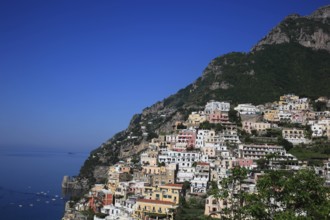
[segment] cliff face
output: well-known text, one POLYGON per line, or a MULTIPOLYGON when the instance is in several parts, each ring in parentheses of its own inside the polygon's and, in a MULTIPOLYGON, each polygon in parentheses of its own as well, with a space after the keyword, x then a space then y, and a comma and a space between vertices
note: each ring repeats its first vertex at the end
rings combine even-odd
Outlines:
POLYGON ((330 7, 326 6, 316 11, 309 16, 304 17, 293 15, 286 18, 253 48, 253 52, 247 53, 234 52, 218 57, 211 61, 202 74, 195 82, 180 90, 175 94, 144 109, 141 114, 134 115, 127 129, 117 134, 93 151, 81 169, 80 176, 92 179, 92 173, 96 166, 102 166, 111 164, 123 158, 135 155, 147 148, 147 144, 150 139, 160 134, 172 132, 175 121, 186 120, 191 111, 201 110, 208 100, 214 100, 229 101, 233 104, 250 102, 255 104, 259 104, 275 100, 281 95, 291 93, 313 97, 322 96, 330 96, 330 50, 329 35, 330 31, 329 14, 330 7))
POLYGON ((295 14, 287 17, 277 26, 270 31, 271 32, 255 45, 252 49, 252 51, 260 50, 264 48, 264 45, 270 45, 286 43, 298 43, 305 47, 309 47, 315 49, 322 49, 326 50, 330 52, 330 30, 329 26, 330 22, 330 6, 326 6, 317 10, 308 16, 302 16, 295 14))

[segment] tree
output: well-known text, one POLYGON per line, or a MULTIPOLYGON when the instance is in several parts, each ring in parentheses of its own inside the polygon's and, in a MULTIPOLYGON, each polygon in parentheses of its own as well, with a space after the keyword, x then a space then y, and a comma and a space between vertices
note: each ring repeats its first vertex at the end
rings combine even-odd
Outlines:
POLYGON ((186 129, 188 127, 182 124, 184 123, 179 123, 177 126, 177 129, 186 129))
POLYGON ((250 195, 246 203, 245 209, 252 218, 261 219, 324 219, 324 217, 330 215, 330 210, 329 189, 324 186, 324 179, 316 175, 314 171, 305 169, 294 173, 290 171, 271 171, 260 178, 257 183, 258 194, 250 195))
POLYGON ((218 204, 218 212, 213 214, 221 213, 222 219, 244 219, 245 214, 244 213, 244 206, 246 193, 242 187, 243 182, 247 177, 248 173, 247 169, 239 167, 234 167, 231 171, 230 176, 221 180, 221 185, 219 188, 215 181, 210 183, 212 187, 209 192, 209 195, 212 195, 216 200, 218 204), (228 206, 220 210, 219 200, 223 199, 227 201, 228 206))
POLYGON ((236 110, 232 109, 230 109, 228 113, 229 121, 237 124, 241 124, 241 119, 238 112, 236 110))
POLYGON ((281 137, 279 137, 278 140, 278 144, 284 147, 286 151, 288 151, 293 148, 293 144, 285 139, 281 137))

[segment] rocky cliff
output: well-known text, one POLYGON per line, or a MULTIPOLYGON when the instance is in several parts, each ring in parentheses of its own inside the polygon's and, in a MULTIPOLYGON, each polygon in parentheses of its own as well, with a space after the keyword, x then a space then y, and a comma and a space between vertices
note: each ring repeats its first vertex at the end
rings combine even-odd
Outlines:
POLYGON ((329 26, 330 22, 330 6, 328 5, 317 10, 308 16, 301 16, 297 14, 294 14, 287 17, 278 25, 274 28, 260 41, 253 47, 252 51, 264 49, 264 45, 270 45, 286 43, 298 43, 305 47, 309 47, 315 49, 322 49, 326 50, 330 52, 330 30, 329 26))

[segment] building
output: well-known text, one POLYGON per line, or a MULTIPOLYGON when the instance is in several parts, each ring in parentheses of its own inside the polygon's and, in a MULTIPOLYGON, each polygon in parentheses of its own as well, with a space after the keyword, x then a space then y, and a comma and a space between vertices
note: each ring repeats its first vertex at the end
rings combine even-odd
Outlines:
POLYGON ((168 151, 165 154, 159 155, 158 159, 159 163, 165 162, 164 163, 166 164, 175 163, 179 165, 179 167, 191 167, 194 161, 195 162, 202 160, 200 159, 202 158, 200 153, 195 151, 184 152, 168 151))
POLYGON ((210 164, 208 163, 202 162, 198 162, 196 165, 196 169, 194 174, 194 178, 191 180, 191 184, 190 189, 191 189, 191 193, 203 194, 207 192, 208 183, 210 179, 210 164))
POLYGON ((278 115, 279 113, 280 112, 276 109, 267 109, 262 113, 264 113, 263 117, 265 118, 263 119, 269 122, 279 122, 279 120, 280 120, 278 115))
POLYGON ((226 112, 217 110, 214 111, 207 115, 207 121, 208 121, 213 124, 226 123, 230 122, 229 121, 229 118, 227 110, 226 112))
POLYGON ((212 196, 207 197, 205 202, 205 206, 204 215, 209 216, 210 216, 213 218, 218 218, 218 219, 222 218, 221 211, 222 210, 225 208, 227 208, 231 207, 229 201, 228 201, 225 199, 221 199, 215 198, 211 195, 212 196))
POLYGON ((193 112, 188 116, 187 123, 190 126, 194 126, 192 127, 199 126, 201 122, 202 123, 206 121, 207 119, 206 114, 202 111, 198 111, 200 112, 193 112))
POLYGON ((293 155, 286 153, 286 151, 282 146, 272 145, 266 145, 268 144, 263 145, 249 144, 250 145, 245 144, 241 144, 240 146, 239 144, 239 156, 240 158, 257 160, 259 159, 266 158, 267 155, 273 155, 275 160, 296 160, 296 159, 293 155))
POLYGON ((245 115, 250 115, 259 114, 260 112, 260 110, 255 106, 250 103, 246 104, 240 104, 236 107, 233 109, 236 110, 238 112, 240 113, 238 114, 245 115))
POLYGON ((114 200, 113 192, 110 190, 108 190, 104 189, 104 185, 102 184, 96 184, 91 190, 89 193, 89 199, 88 204, 89 202, 89 207, 95 212, 100 212, 102 207, 113 204, 114 200))
POLYGON ((151 219, 156 219, 160 218, 163 219, 174 220, 174 216, 177 208, 178 208, 178 205, 172 202, 166 201, 157 200, 149 199, 138 199, 135 205, 134 212, 134 216, 133 214, 134 219, 140 220, 151 219))
POLYGON ((141 154, 140 156, 140 160, 142 165, 147 165, 156 166, 157 164, 158 151, 149 150, 146 152, 141 154))
POLYGON ((293 144, 308 143, 309 141, 305 138, 304 129, 290 128, 284 128, 282 131, 282 137, 293 144))
POLYGON ((177 135, 177 143, 185 143, 187 144, 187 148, 193 148, 195 147, 196 137, 196 130, 194 129, 184 129, 179 131, 177 135))
POLYGON ((243 121, 242 124, 242 129, 248 133, 250 133, 250 135, 253 130, 256 130, 254 131, 259 132, 266 131, 266 130, 271 128, 271 124, 267 122, 259 122, 247 121, 243 121))
POLYGON ((175 204, 179 204, 180 194, 181 196, 182 190, 182 184, 164 184, 166 185, 152 186, 145 186, 145 188, 143 192, 143 195, 145 199, 156 200, 171 202, 175 204))
POLYGON ((287 94, 289 95, 280 96, 280 101, 278 102, 279 106, 279 110, 286 111, 306 110, 310 109, 309 99, 305 98, 298 98, 300 97, 293 94, 287 94))
POLYGON ((215 111, 228 112, 230 109, 230 103, 226 102, 221 102, 215 101, 211 100, 213 101, 208 102, 205 107, 204 111, 206 115, 213 113, 215 111))

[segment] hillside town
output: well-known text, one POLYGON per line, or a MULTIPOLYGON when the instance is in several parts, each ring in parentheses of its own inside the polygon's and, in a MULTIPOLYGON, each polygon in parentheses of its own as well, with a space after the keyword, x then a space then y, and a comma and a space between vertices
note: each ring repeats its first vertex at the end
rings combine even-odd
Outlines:
MULTIPOLYGON (((88 212, 93 214, 93 220, 134 219, 165 219, 174 220, 179 214, 183 204, 191 200, 202 201, 204 215, 214 218, 222 218, 221 210, 233 206, 229 199, 234 193, 230 194, 225 198, 219 198, 213 193, 215 188, 221 189, 225 180, 231 177, 235 168, 243 168, 246 172, 239 190, 249 194, 254 194, 258 192, 257 181, 268 170, 288 170, 295 172, 304 169, 311 169, 317 175, 325 179, 325 184, 330 186, 330 158, 315 158, 311 160, 302 160, 294 153, 293 149, 303 149, 317 142, 328 142, 330 138, 330 100, 325 97, 321 97, 315 100, 291 94, 280 96, 278 101, 256 106, 249 103, 244 103, 233 106, 228 102, 210 100, 203 110, 191 112, 186 121, 177 121, 173 126, 173 131, 165 134, 158 134, 147 143, 147 147, 136 155, 126 158, 111 166, 100 167, 106 174, 106 178, 94 185, 87 194, 75 202, 68 201, 65 214, 62 220, 87 219, 84 214, 88 212)), ((146 124, 141 124, 141 129, 145 130, 146 124)))

